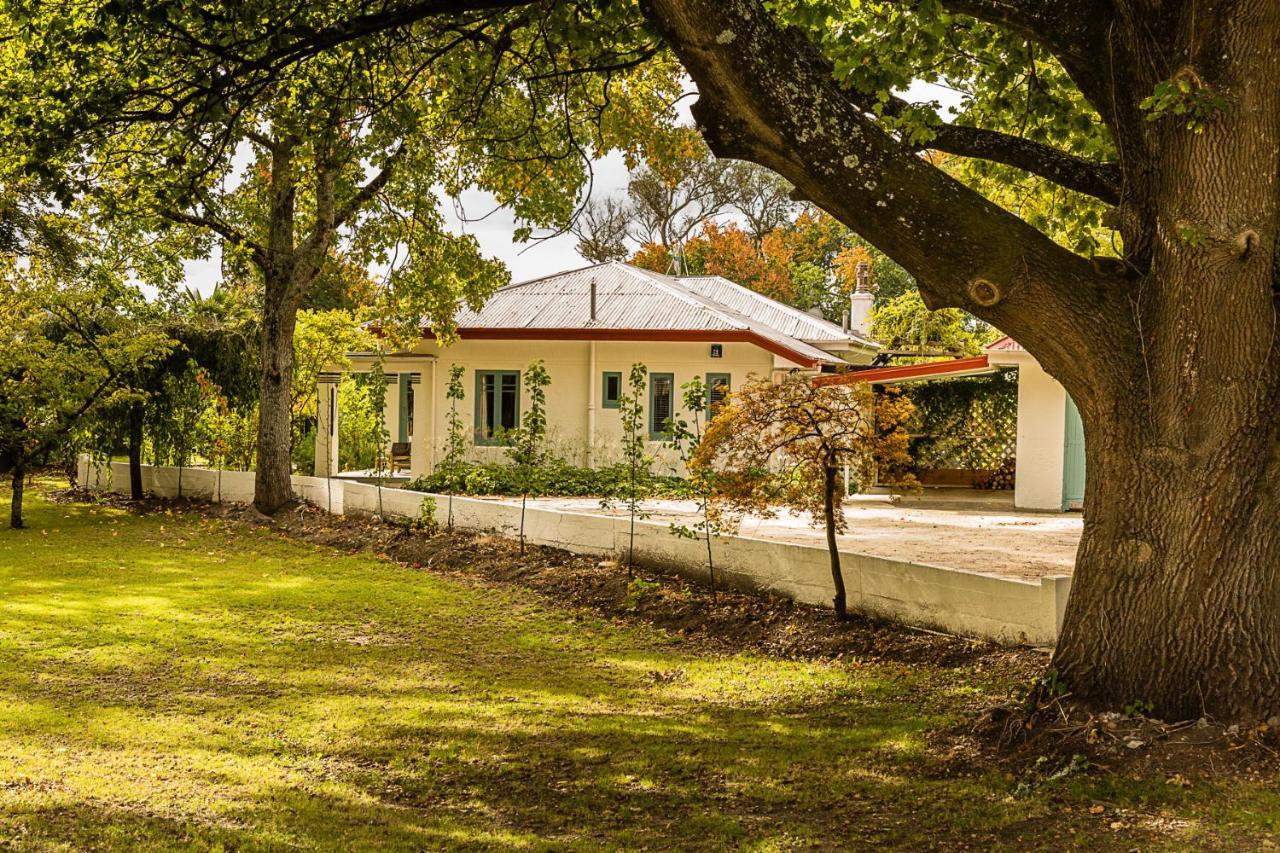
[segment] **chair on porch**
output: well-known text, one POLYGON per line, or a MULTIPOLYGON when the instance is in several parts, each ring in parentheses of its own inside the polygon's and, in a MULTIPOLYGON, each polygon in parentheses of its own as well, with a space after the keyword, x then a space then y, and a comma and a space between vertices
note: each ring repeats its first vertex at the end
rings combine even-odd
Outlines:
POLYGON ((411 464, 411 451, 409 442, 396 442, 391 444, 391 473, 394 475, 397 471, 409 469, 411 464))

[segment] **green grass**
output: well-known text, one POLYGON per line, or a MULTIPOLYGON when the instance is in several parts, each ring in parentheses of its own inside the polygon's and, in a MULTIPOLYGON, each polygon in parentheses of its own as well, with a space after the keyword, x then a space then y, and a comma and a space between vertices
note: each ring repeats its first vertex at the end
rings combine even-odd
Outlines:
POLYGON ((369 556, 351 556, 194 515, 135 516, 103 506, 49 504, 31 491, 27 531, 0 531, 0 841, 31 848, 347 849, 664 847, 773 849, 800 846, 1059 846, 1177 847, 1245 838, 1277 828, 1275 789, 1259 784, 1226 791, 1087 777, 1014 797, 1015 781, 1000 774, 945 774, 925 735, 953 720, 978 674, 885 664, 787 662, 754 655, 701 656, 653 628, 612 625, 538 600, 531 592, 431 576, 369 556), (1102 795, 1145 816, 1116 831, 1086 808, 1102 795))

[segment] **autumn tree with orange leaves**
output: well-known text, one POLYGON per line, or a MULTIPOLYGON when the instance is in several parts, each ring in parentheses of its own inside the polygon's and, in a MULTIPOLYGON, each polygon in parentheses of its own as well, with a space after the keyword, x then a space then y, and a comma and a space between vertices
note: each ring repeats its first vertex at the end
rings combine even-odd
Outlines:
POLYGON ((848 527, 841 505, 846 470, 856 472, 859 483, 873 480, 909 489, 916 484, 909 472, 908 436, 905 426, 915 407, 905 398, 893 394, 876 398, 866 385, 815 384, 810 378, 792 374, 780 382, 756 380, 735 391, 713 418, 689 464, 693 477, 715 483, 710 510, 719 519, 748 513, 765 517, 775 516, 781 507, 809 514, 814 527, 821 521, 826 533, 834 591, 833 605, 837 620, 848 620, 847 599, 836 536, 848 527))

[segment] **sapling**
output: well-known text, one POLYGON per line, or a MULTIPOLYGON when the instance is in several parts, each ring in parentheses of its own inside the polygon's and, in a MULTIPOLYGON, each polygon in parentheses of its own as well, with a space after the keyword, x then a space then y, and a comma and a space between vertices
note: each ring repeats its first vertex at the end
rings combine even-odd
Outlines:
POLYGON ((708 469, 694 469, 689 466, 703 440, 703 423, 712 417, 710 394, 711 390, 699 375, 681 386, 683 409, 692 415, 692 424, 677 414, 668 421, 669 439, 666 443, 677 452, 690 477, 690 484, 698 505, 699 521, 692 525, 670 524, 670 530, 675 535, 689 539, 704 538, 706 546, 708 569, 713 601, 716 595, 716 581, 711 541, 713 533, 718 534, 724 529, 726 516, 711 514, 710 507, 713 490, 713 472, 708 469))
POLYGON ((546 388, 551 382, 542 360, 535 360, 525 368, 522 382, 530 403, 521 418, 521 426, 508 435, 509 442, 507 452, 516 467, 521 489, 520 542, 521 556, 525 554, 525 520, 527 501, 534 473, 545 459, 546 409, 546 388))
POLYGON ((647 379, 647 367, 637 362, 631 366, 626 393, 619 397, 619 410, 623 431, 623 454, 628 470, 627 506, 629 515, 629 537, 627 563, 628 578, 634 575, 634 561, 635 521, 641 513, 640 502, 643 496, 641 477, 642 472, 647 472, 647 457, 645 451, 644 415, 643 402, 647 379))
POLYGON ((442 466, 446 475, 448 501, 447 518, 447 530, 453 531, 453 496, 456 489, 454 481, 462 467, 466 449, 464 427, 462 418, 458 411, 458 403, 466 398, 463 381, 464 369, 461 365, 454 365, 450 371, 446 394, 451 404, 447 415, 447 430, 444 460, 442 466))

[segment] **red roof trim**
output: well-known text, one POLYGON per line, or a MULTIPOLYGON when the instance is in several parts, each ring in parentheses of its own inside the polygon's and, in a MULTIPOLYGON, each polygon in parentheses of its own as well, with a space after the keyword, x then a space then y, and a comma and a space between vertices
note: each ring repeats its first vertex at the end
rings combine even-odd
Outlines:
POLYGON ((975 357, 892 367, 876 368, 822 376, 814 380, 815 385, 853 384, 866 382, 879 384, 884 383, 945 376, 954 374, 985 370, 990 367, 988 356, 984 355, 975 357))
MULTIPOLYGON (((558 340, 712 342, 741 342, 754 344, 774 354, 807 367, 816 367, 820 362, 749 330, 686 330, 591 328, 488 328, 460 328, 458 334, 462 339, 483 340, 558 340)), ((431 335, 428 330, 423 336, 431 335)))

